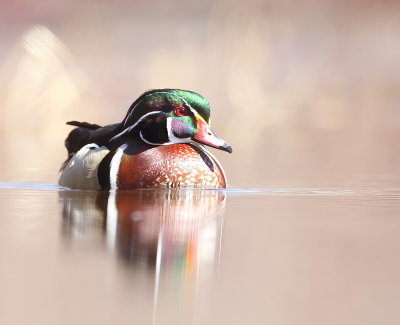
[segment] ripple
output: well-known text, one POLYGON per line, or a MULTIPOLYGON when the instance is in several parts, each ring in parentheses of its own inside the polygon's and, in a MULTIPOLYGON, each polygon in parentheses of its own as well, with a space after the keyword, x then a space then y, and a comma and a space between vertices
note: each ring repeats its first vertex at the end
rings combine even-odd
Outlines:
MULTIPOLYGON (((330 188, 298 187, 294 188, 288 187, 274 187, 270 188, 237 188, 221 189, 217 191, 225 192, 229 195, 279 195, 314 196, 335 196, 350 197, 354 196, 377 197, 384 197, 395 200, 400 199, 400 188, 394 187, 380 188, 380 187, 350 188, 330 188)), ((76 191, 71 189, 50 183, 20 182, 0 182, 0 190, 26 190, 49 191, 76 191)), ((205 190, 203 189, 186 189, 189 190, 205 190)), ((204 189, 207 190, 214 190, 212 189, 204 189)))
POLYGON ((39 191, 43 190, 47 191, 60 190, 65 190, 67 189, 56 184, 27 182, 0 182, 0 189, 12 189, 21 190, 19 189, 27 190, 25 189, 34 190, 39 190, 39 191))

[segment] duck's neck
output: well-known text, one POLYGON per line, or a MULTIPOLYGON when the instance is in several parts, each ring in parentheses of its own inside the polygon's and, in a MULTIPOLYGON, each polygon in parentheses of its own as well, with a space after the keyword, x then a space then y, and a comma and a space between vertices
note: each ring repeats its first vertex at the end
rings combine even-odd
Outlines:
POLYGON ((130 126, 126 127, 122 123, 117 127, 115 129, 110 139, 108 146, 110 150, 118 148, 123 144, 129 144, 130 147, 137 147, 141 151, 161 145, 168 144, 169 140, 167 126, 167 117, 164 115, 154 115, 140 121, 130 126))
MULTIPOLYGON (((154 128, 149 127, 147 128, 141 128, 133 129, 129 132, 123 133, 122 135, 118 136, 113 135, 107 145, 107 147, 110 151, 114 151, 123 145, 127 144, 127 148, 123 151, 128 154, 137 154, 149 149, 157 147, 164 144, 169 142, 165 139, 160 134, 154 133, 154 128)), ((117 135, 122 133, 116 129, 114 133, 117 135)))

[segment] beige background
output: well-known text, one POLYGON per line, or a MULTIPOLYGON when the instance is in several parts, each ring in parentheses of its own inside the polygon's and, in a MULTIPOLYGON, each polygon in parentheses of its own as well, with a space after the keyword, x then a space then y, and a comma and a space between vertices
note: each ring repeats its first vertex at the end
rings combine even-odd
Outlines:
POLYGON ((133 100, 147 89, 162 87, 178 87, 198 91, 208 99, 212 106, 213 126, 217 133, 233 146, 234 154, 215 152, 225 167, 232 187, 309 186, 390 186, 399 184, 400 152, 398 141, 400 130, 399 90, 400 82, 400 3, 396 1, 227 1, 52 1, 1 1, 0 6, 0 137, 2 145, 0 180, 55 183, 59 166, 67 154, 62 143, 70 129, 63 122, 74 119, 104 124, 120 121, 133 100))

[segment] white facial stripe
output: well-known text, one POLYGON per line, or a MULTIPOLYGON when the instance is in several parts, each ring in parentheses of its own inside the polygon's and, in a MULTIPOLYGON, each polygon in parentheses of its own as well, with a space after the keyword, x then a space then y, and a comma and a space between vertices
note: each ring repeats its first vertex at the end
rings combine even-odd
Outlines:
POLYGON ((110 141, 112 141, 126 133, 129 132, 135 128, 142 120, 148 116, 156 114, 161 113, 161 111, 152 111, 154 112, 150 112, 142 116, 136 123, 129 127, 130 128, 125 129, 121 132, 112 138, 111 139, 110 141))
MULTIPOLYGON (((173 134, 171 126, 172 118, 168 117, 167 120, 167 128, 169 143, 157 144, 159 143, 153 143, 149 141, 144 138, 141 132, 139 134, 142 140, 146 143, 152 145, 166 145, 170 143, 187 143, 191 142, 191 138, 178 138, 173 134)), ((131 116, 136 106, 140 104, 143 100, 149 96, 156 94, 166 94, 171 95, 177 97, 183 101, 184 103, 191 111, 195 116, 197 115, 201 116, 183 97, 173 93, 165 91, 157 91, 159 92, 154 92, 147 95, 143 97, 141 101, 138 102, 133 108, 125 120, 124 125, 125 125, 127 121, 131 116)), ((156 113, 160 113, 162 111, 153 111, 155 112, 150 112, 142 116, 135 124, 124 130, 112 138, 111 141, 112 141, 135 128, 141 121, 143 119, 148 116, 156 113)))
POLYGON ((135 105, 132 109, 128 115, 125 120, 124 125, 124 127, 131 116, 135 109, 148 95, 144 97, 137 103, 135 105))
POLYGON ((116 189, 117 187, 117 178, 120 164, 123 153, 127 146, 127 144, 124 144, 118 148, 115 153, 110 163, 110 188, 112 189, 116 189))
POLYGON ((124 124, 125 127, 126 123, 131 116, 137 106, 146 98, 152 95, 157 94, 168 94, 180 98, 191 111, 198 114, 196 110, 193 109, 193 108, 183 97, 173 93, 165 91, 161 91, 157 92, 154 92, 149 94, 145 96, 137 103, 135 105, 132 109, 129 114, 126 118, 124 124))
POLYGON ((186 143, 191 142, 191 139, 189 138, 178 138, 173 134, 172 127, 172 119, 173 118, 169 117, 167 119, 167 128, 168 138, 171 144, 172 143, 186 143))
POLYGON ((154 94, 165 93, 170 94, 167 92, 154 92, 152 93, 151 93, 145 96, 137 103, 135 105, 132 109, 129 114, 126 118, 124 124, 125 127, 126 123, 131 116, 137 106, 146 98, 154 94))
POLYGON ((188 106, 191 111, 195 116, 197 115, 202 116, 186 101, 183 97, 173 94, 176 96, 182 99, 183 102, 188 106))
POLYGON ((169 142, 165 143, 154 143, 149 141, 144 138, 141 131, 140 130, 139 135, 143 142, 147 143, 147 144, 155 146, 166 145, 170 144, 169 142))
POLYGON ((132 109, 129 114, 126 118, 124 124, 125 127, 126 123, 129 119, 137 106, 146 98, 152 95, 157 94, 169 94, 178 97, 184 101, 186 105, 188 105, 191 109, 191 107, 185 100, 185 99, 180 96, 177 95, 169 92, 164 91, 160 91, 158 92, 154 92, 149 94, 145 96, 137 103, 135 105, 132 109))
POLYGON ((174 94, 172 94, 180 98, 191 111, 195 116, 198 115, 199 115, 197 111, 182 97, 178 95, 174 94))
POLYGON ((192 110, 194 110, 190 104, 182 97, 178 95, 173 94, 176 96, 180 98, 181 100, 182 98, 182 100, 186 105, 187 106, 192 110))

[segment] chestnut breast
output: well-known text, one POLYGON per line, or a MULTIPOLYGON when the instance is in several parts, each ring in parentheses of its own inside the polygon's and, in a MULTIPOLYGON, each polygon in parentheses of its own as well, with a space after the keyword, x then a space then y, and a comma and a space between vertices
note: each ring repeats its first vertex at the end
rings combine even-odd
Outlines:
POLYGON ((147 187, 158 187, 171 188, 182 187, 205 188, 226 188, 226 179, 222 168, 217 160, 203 148, 187 144, 170 144, 172 145, 160 146, 149 149, 138 154, 130 155, 124 153, 121 158, 117 179, 118 189, 131 189, 147 187))

